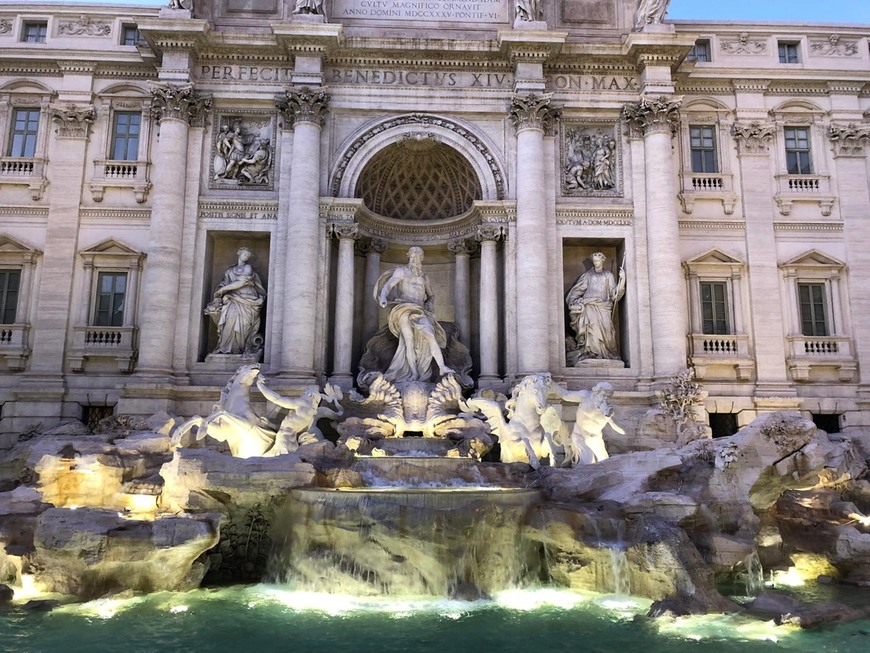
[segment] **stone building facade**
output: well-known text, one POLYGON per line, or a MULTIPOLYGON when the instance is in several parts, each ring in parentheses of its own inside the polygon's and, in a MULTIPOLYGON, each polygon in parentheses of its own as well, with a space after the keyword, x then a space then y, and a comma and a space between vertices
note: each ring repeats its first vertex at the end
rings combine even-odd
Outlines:
POLYGON ((866 152, 870 129, 870 29, 847 25, 731 24, 638 20, 636 0, 472 0, 332 0, 296 3, 292 0, 199 0, 192 9, 0 4, 0 432, 10 434, 75 416, 205 412, 239 362, 260 359, 274 386, 291 392, 319 380, 351 387, 367 341, 387 317, 371 296, 381 272, 404 263, 409 246, 422 247, 439 319, 455 323, 472 356, 476 385, 503 389, 522 374, 545 371, 572 389, 611 381, 627 421, 655 403, 655 389, 689 365, 708 391, 705 407, 715 433, 725 433, 767 410, 792 409, 816 416, 820 424, 870 438, 870 184, 866 152), (596 251, 606 254, 606 270, 625 269, 625 293, 611 313, 618 355, 612 359, 580 359, 565 297, 596 251), (208 309, 233 266, 250 265, 262 288, 243 351, 220 351, 220 303, 208 309))

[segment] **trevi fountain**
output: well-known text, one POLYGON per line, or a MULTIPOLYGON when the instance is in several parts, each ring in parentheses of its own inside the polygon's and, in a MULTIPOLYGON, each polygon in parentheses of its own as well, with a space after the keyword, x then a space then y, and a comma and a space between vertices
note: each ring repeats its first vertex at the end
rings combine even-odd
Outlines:
MULTIPOLYGON (((594 383, 572 389, 548 372, 517 375, 506 387, 478 382, 471 344, 456 323, 436 318, 436 286, 426 274, 424 248, 407 247, 407 261, 383 271, 364 300, 384 317, 365 343, 355 376, 281 392, 264 358, 264 306, 273 299, 257 252, 242 244, 196 309, 212 331, 205 363, 227 371, 219 400, 204 414, 111 415, 92 429, 73 419, 50 429, 27 429, 0 459, 0 649, 12 651, 267 651, 455 651, 604 650, 833 651, 870 651, 870 480, 866 460, 847 434, 824 432, 797 411, 765 412, 731 436, 714 438, 698 415, 706 391, 690 367, 657 388, 658 405, 624 420, 606 371, 623 371, 618 323, 626 293, 639 280, 625 254, 607 242, 607 251, 590 251, 590 265, 564 293, 567 367, 603 371, 594 383)), ((207 175, 209 184, 268 185, 274 142, 248 138, 237 124, 220 125, 207 175)), ((606 193, 614 188, 616 139, 606 130, 586 127, 570 136, 564 184, 571 193, 606 193)), ((659 28, 668 3, 642 0, 635 29, 659 28)), ((541 24, 541 2, 516 2, 516 21, 541 24)), ((297 14, 319 16, 322 1, 297 2, 297 14)), ((191 3, 172 0, 170 11, 189 12, 191 3)))

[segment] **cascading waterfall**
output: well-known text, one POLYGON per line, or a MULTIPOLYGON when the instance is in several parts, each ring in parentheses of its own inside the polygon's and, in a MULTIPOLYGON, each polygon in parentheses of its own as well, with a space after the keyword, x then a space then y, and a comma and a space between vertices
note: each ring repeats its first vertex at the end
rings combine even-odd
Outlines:
POLYGON ((542 558, 538 545, 523 539, 522 526, 539 497, 537 491, 496 488, 364 488, 348 490, 304 489, 291 491, 275 525, 277 548, 272 564, 273 577, 296 588, 364 596, 377 595, 406 596, 421 595, 475 598, 540 579, 542 558))
POLYGON ((750 554, 745 557, 742 563, 744 570, 737 575, 738 580, 743 584, 746 596, 757 596, 764 588, 764 570, 757 551, 753 550, 750 554))
POLYGON ((614 594, 621 596, 626 596, 630 595, 631 586, 630 579, 630 569, 628 560, 626 550, 617 545, 609 547, 611 566, 611 571, 614 581, 614 594))

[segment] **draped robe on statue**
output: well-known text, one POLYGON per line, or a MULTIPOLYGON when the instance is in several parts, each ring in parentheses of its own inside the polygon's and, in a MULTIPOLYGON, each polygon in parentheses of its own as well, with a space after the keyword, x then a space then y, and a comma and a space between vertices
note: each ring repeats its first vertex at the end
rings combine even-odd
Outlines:
POLYGON ((591 268, 579 277, 566 296, 566 303, 569 309, 570 323, 575 333, 580 352, 579 359, 607 359, 616 360, 620 359, 617 346, 613 315, 614 302, 618 301, 624 293, 624 285, 618 284, 613 274, 606 270, 597 271, 591 268))
POLYGON ((433 334, 439 347, 443 349, 447 346, 447 337, 444 329, 432 313, 418 304, 400 301, 392 305, 388 320, 389 331, 399 339, 399 343, 389 367, 384 374, 387 379, 394 381, 428 381, 432 375, 431 367, 433 359, 428 342, 428 334, 433 334), (410 323, 413 333, 413 341, 407 341, 402 332, 401 326, 403 321, 410 323))
POLYGON ((229 267, 217 288, 239 285, 235 289, 226 291, 221 297, 219 307, 220 313, 217 321, 218 341, 214 353, 231 354, 241 354, 247 351, 253 337, 257 335, 260 327, 260 312, 265 299, 266 293, 259 277, 248 265, 229 267))

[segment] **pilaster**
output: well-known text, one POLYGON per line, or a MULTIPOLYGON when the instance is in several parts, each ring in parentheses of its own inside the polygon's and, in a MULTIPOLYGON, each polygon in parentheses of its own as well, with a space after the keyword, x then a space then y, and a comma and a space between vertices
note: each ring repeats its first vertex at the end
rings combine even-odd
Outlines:
POLYGON ((344 389, 351 389, 353 382, 351 368, 354 322, 353 324, 355 276, 354 243, 359 237, 359 227, 356 223, 331 224, 331 232, 339 241, 335 300, 334 327, 333 371, 330 381, 344 389))

